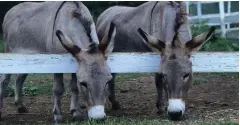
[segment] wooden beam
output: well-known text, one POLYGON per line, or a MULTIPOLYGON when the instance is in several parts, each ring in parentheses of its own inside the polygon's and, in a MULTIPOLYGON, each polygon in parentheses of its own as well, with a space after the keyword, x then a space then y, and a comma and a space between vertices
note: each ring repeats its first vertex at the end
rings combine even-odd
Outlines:
MULTIPOLYGON (((0 53, 0 73, 13 73, 11 74, 20 73, 75 73, 77 69, 77 64, 75 59, 71 55, 67 54, 49 54, 51 55, 43 54, 24 55, 20 54, 6 54, 0 53)), ((155 53, 112 53, 107 61, 113 73, 136 73, 153 72, 157 72, 159 68, 160 64, 160 56, 155 53)), ((190 58, 193 64, 193 71, 196 72, 238 72, 239 66, 239 52, 200 52, 190 58)))

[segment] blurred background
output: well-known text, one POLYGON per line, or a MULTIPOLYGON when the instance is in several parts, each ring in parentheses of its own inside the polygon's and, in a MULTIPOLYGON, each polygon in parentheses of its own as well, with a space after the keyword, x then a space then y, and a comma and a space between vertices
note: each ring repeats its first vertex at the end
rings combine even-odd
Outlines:
MULTIPOLYGON (((202 51, 238 51, 239 42, 239 1, 211 1, 197 2, 193 1, 191 2, 187 2, 187 11, 189 14, 189 18, 191 25, 192 32, 194 36, 205 31, 211 26, 216 26, 218 30, 216 36, 203 46, 202 51)), ((135 7, 140 5, 144 3, 143 1, 85 1, 83 2, 91 12, 95 21, 97 18, 103 11, 112 6, 119 5, 130 6, 135 7)), ((0 24, 2 24, 3 19, 6 12, 11 8, 22 2, 10 1, 12 2, 4 1, 0 1, 0 24)), ((2 27, 0 30, 0 44, 2 39, 2 27)), ((3 50, 0 45, 0 52, 3 50)))

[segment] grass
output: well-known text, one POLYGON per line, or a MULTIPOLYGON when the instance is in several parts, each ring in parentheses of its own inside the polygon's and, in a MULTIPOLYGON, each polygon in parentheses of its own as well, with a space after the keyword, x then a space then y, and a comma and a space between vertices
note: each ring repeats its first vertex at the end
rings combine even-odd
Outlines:
MULTIPOLYGON (((29 74, 27 77, 23 86, 23 90, 24 96, 35 96, 43 94, 51 94, 52 92, 52 83, 53 75, 47 74, 29 74)), ((13 77, 11 80, 10 84, 7 89, 7 96, 11 96, 10 97, 14 96, 14 91, 15 87, 14 82, 15 82, 15 78, 13 77)))
POLYGON ((97 121, 89 120, 80 122, 76 122, 74 123, 69 121, 68 123, 60 124, 63 125, 80 125, 78 124, 85 125, 129 125, 127 124, 134 125, 172 125, 181 124, 198 125, 239 125, 236 122, 230 121, 217 122, 211 121, 202 121, 198 120, 194 121, 188 121, 188 123, 185 122, 187 121, 181 121, 177 122, 166 120, 164 120, 160 118, 129 118, 123 117, 121 118, 109 118, 105 121, 97 121))
POLYGON ((234 77, 239 76, 239 73, 231 72, 223 72, 221 73, 194 73, 194 76, 199 75, 201 75, 203 77, 215 77, 228 76, 233 76, 234 77))
MULTIPOLYGON (((60 125, 79 125, 77 124, 85 125, 124 125, 128 124, 141 125, 170 125, 181 124, 202 125, 236 125, 238 124, 234 122, 229 120, 221 121, 200 121, 200 119, 196 120, 188 120, 176 122, 170 121, 165 119, 161 119, 161 117, 157 116, 146 117, 142 118, 136 117, 126 117, 122 116, 124 117, 110 117, 105 121, 97 121, 87 120, 79 122, 66 121, 68 122, 60 125)), ((52 88, 53 75, 51 74, 29 74, 24 85, 24 90, 25 96, 34 96, 42 94, 51 94, 52 88)), ((194 80, 195 84, 206 84, 207 82, 205 77, 211 77, 232 76, 238 76, 238 73, 196 73, 196 79, 194 76, 194 80)), ((143 76, 150 76, 154 75, 154 73, 144 74, 131 73, 127 74, 118 74, 116 78, 116 83, 121 84, 119 83, 124 82, 130 80, 136 79, 143 76)))
POLYGON ((151 73, 147 73, 143 74, 141 73, 126 73, 124 74, 118 74, 116 77, 116 82, 123 82, 127 81, 131 79, 134 79, 145 76, 149 76, 153 74, 151 73))
POLYGON ((206 84, 207 82, 207 80, 203 78, 195 78, 193 81, 193 85, 195 85, 206 84))
MULTIPOLYGON (((35 96, 43 94, 48 94, 48 95, 52 94, 52 90, 53 76, 52 74, 29 74, 24 84, 23 90, 24 94, 24 96, 35 96)), ((193 84, 196 85, 203 84, 207 84, 208 82, 207 77, 216 77, 229 76, 236 77, 240 75, 237 73, 195 73, 193 77, 193 84)), ((126 81, 136 79, 140 77, 145 77, 154 76, 154 73, 144 73, 146 74, 140 73, 126 73, 124 74, 117 74, 116 79, 116 83, 121 89, 121 83, 126 81)), ((7 96, 10 97, 14 96, 14 87, 15 89, 14 83, 15 79, 14 76, 11 80, 9 87, 7 89, 7 96)), ((69 93, 69 88, 66 86, 68 85, 70 80, 69 79, 65 79, 64 81, 66 88, 66 92, 69 93)), ((71 75, 67 74, 64 78, 69 77, 71 75)))
MULTIPOLYGON (((52 74, 29 74, 24 84, 23 90, 24 94, 24 96, 35 96, 43 94, 48 94, 49 96, 52 92, 52 88, 53 76, 52 74)), ((131 79, 135 79, 144 76, 150 76, 151 74, 130 73, 129 73, 125 74, 118 74, 116 77, 116 82, 119 83, 127 81, 131 79)), ((15 78, 12 78, 9 86, 7 89, 7 96, 11 97, 14 96, 14 91, 15 87, 14 82, 15 82, 15 78)), ((64 79, 64 81, 66 87, 69 83, 69 80, 64 79)), ((66 92, 69 92, 69 88, 67 86, 66 88, 66 92)), ((66 78, 66 76, 70 78, 69 76, 71 75, 67 74, 67 75, 63 77, 66 78)))

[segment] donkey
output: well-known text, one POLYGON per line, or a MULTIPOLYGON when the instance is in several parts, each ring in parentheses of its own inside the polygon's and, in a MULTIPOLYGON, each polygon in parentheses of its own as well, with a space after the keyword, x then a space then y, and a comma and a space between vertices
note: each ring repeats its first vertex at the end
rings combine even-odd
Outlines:
MULTIPOLYGON (((192 81, 192 65, 190 59, 192 52, 196 51, 213 35, 214 28, 193 38, 192 37, 185 11, 186 5, 182 2, 170 2, 150 1, 152 2, 147 2, 137 7, 129 7, 113 6, 103 12, 99 17, 96 24, 98 37, 101 38, 105 35, 102 33, 106 28, 108 23, 112 22, 116 24, 117 31, 116 32, 114 52, 128 51, 129 52, 150 52, 155 51, 160 52, 161 58, 161 65, 158 72, 155 75, 155 82, 158 94, 156 104, 159 113, 163 113, 164 111, 163 89, 165 89, 168 101, 167 112, 171 119, 180 119, 184 115, 185 105, 187 102, 187 94, 192 81)), ((115 74, 112 74, 113 78, 109 84, 110 100, 112 103, 112 108, 118 109, 121 107, 115 97, 114 86, 114 82, 115 74)))
MULTIPOLYGON (((5 46, 5 53, 15 53, 30 54, 43 53, 47 54, 58 53, 70 53, 74 56, 78 63, 78 68, 77 73, 73 73, 70 83, 71 95, 71 99, 70 110, 73 116, 73 119, 78 119, 80 116, 78 101, 78 96, 80 89, 86 102, 88 111, 88 117, 95 119, 105 119, 106 115, 104 110, 104 106, 106 99, 108 96, 108 81, 112 79, 111 71, 106 62, 108 55, 113 51, 113 41, 116 33, 115 24, 110 23, 100 44, 97 36, 94 22, 90 13, 86 6, 81 2, 43 2, 39 3, 27 2, 17 5, 8 11, 4 18, 3 27, 5 46)), ((61 98, 64 91, 63 74, 61 73, 54 74, 53 91, 53 113, 55 122, 62 122, 61 102, 61 98)), ((22 103, 22 91, 23 83, 27 76, 27 74, 18 74, 15 85, 16 85, 15 94, 15 104, 18 108, 18 113, 24 113, 28 111, 22 103)), ((1 76, 0 87, 0 105, 1 111, 3 107, 3 99, 6 87, 9 83, 11 74, 4 74, 1 76)))

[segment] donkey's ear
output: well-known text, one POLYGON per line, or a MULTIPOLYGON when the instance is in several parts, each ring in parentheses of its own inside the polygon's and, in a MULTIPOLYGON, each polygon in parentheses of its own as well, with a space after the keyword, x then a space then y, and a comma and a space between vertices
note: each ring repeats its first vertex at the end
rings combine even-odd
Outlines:
POLYGON ((191 40, 187 42, 186 43, 186 47, 188 50, 190 55, 199 50, 205 42, 207 42, 211 37, 213 35, 216 28, 213 26, 208 30, 208 31, 201 34, 195 37, 191 40))
POLYGON ((109 33, 105 35, 101 41, 99 45, 99 49, 104 53, 105 57, 108 57, 109 53, 110 55, 114 48, 114 41, 116 34, 116 28, 114 23, 112 22, 111 21, 110 27, 108 32, 109 33))
POLYGON ((157 48, 157 51, 162 52, 163 52, 163 51, 165 47, 165 43, 164 42, 159 40, 153 36, 152 36, 148 34, 140 28, 139 27, 138 32, 140 35, 144 40, 144 41, 148 42, 146 43, 149 44, 155 51, 157 48))
POLYGON ((65 49, 78 59, 80 58, 77 56, 81 51, 81 48, 80 48, 73 43, 70 38, 69 38, 65 35, 64 35, 62 31, 58 30, 57 29, 56 34, 59 40, 65 49))

